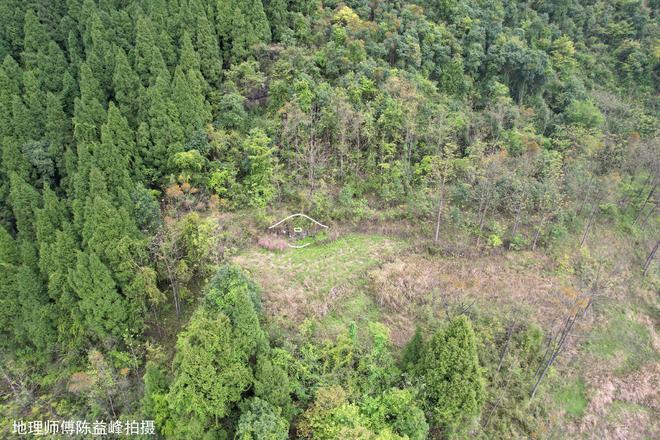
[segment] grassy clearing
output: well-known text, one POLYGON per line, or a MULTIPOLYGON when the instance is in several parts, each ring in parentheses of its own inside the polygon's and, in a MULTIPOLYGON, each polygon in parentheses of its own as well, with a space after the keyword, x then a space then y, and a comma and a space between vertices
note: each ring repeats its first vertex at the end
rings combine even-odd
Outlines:
POLYGON ((645 326, 630 317, 633 311, 625 309, 620 305, 605 310, 604 319, 601 324, 596 326, 590 334, 585 346, 587 353, 601 359, 610 360, 616 358, 618 365, 615 373, 624 373, 639 369, 643 365, 653 359, 658 360, 658 355, 654 350, 649 329, 645 326))
POLYGON ((262 288, 266 313, 274 320, 289 330, 293 330, 306 319, 311 319, 317 324, 319 333, 329 336, 337 334, 351 321, 378 320, 379 313, 371 298, 365 292, 365 275, 368 270, 402 252, 408 247, 405 241, 380 235, 350 234, 333 241, 314 243, 302 249, 289 249, 279 252, 275 252, 254 248, 234 257, 233 261, 246 269, 262 288))
POLYGON ((568 415, 575 417, 582 417, 587 406, 587 400, 585 396, 585 383, 580 379, 567 384, 555 395, 556 399, 563 407, 568 415))

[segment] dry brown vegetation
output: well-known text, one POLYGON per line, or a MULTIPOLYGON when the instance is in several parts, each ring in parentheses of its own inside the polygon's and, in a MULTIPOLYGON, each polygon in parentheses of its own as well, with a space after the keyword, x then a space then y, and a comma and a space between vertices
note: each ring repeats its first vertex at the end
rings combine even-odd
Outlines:
MULTIPOLYGON (((576 299, 596 276, 600 281, 593 298, 596 309, 590 307, 577 324, 556 364, 543 398, 549 400, 548 427, 557 434, 571 438, 641 439, 659 437, 660 427, 657 415, 660 410, 660 365, 657 361, 660 339, 656 331, 657 321, 639 308, 655 301, 648 288, 630 282, 633 270, 622 262, 631 260, 632 247, 607 245, 618 240, 605 232, 590 249, 552 256, 540 251, 476 253, 464 247, 461 252, 449 252, 442 245, 435 256, 403 225, 398 225, 396 235, 379 234, 381 226, 373 224, 369 234, 334 230, 327 243, 300 250, 290 249, 275 252, 253 248, 232 259, 247 270, 263 289, 264 308, 269 320, 295 334, 306 319, 316 323, 318 337, 331 338, 352 320, 375 319, 389 327, 393 344, 402 348, 417 327, 472 307, 499 313, 505 320, 536 323, 548 336, 558 332, 566 316, 570 315, 576 299), (556 390, 573 380, 584 383, 583 395, 576 396, 587 403, 578 417, 564 414, 565 403, 555 397, 556 390), (635 331, 649 336, 652 347, 644 347, 645 341, 634 347, 635 331), (614 306, 627 311, 624 318, 612 311, 614 306), (617 340, 621 331, 628 332, 625 340, 617 340), (638 326, 629 330, 628 320, 638 326), (591 339, 594 346, 584 347, 591 339)), ((602 232, 596 228, 594 236, 602 232)))

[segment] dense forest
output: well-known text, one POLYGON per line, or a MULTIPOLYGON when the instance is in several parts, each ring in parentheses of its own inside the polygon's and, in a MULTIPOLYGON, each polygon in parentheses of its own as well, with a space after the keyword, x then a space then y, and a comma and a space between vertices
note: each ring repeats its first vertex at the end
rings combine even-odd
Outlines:
MULTIPOLYGON (((142 429, 135 438, 272 440, 301 439, 410 440, 460 438, 658 438, 658 389, 636 400, 617 394, 627 431, 614 431, 613 412, 600 412, 595 368, 624 384, 659 383, 658 272, 660 153, 660 3, 656 0, 2 0, 0 14, 0 437, 11 438, 39 433, 32 420, 154 421, 154 436, 142 429), (304 212, 331 225, 329 230, 304 250, 287 249, 267 234, 267 226, 293 212, 304 212), (479 300, 468 299, 469 276, 517 287, 513 274, 530 277, 505 306, 495 288, 479 300), (534 289, 550 284, 555 305, 546 314, 534 289), (444 285, 439 271, 468 274, 444 285), (276 262, 286 261, 285 273, 266 276, 276 262)), ((70 438, 60 425, 51 438, 70 438)), ((75 438, 93 438, 89 430, 75 438)))

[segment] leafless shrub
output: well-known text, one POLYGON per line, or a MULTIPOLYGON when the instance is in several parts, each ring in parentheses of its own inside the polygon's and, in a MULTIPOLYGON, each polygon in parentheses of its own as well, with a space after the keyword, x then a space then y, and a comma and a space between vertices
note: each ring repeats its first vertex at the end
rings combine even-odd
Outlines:
POLYGON ((263 248, 273 251, 281 251, 287 248, 287 244, 285 240, 277 237, 268 235, 268 236, 261 237, 258 241, 258 245, 263 248))

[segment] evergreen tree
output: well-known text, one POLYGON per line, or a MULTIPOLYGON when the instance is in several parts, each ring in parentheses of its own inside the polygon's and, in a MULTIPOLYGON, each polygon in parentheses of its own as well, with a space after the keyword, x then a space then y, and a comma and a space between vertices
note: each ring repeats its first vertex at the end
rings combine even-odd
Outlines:
POLYGON ((62 101, 59 95, 49 92, 46 96, 46 102, 44 134, 49 146, 48 151, 54 162, 60 177, 66 176, 65 159, 65 145, 69 143, 70 132, 69 119, 65 113, 62 105, 62 101))
POLYGON ((40 66, 41 76, 41 82, 46 90, 55 93, 60 93, 63 89, 63 79, 68 67, 64 52, 62 50, 55 41, 51 40, 48 44, 45 57, 46 65, 40 66))
POLYGON ((267 3, 265 12, 269 22, 272 33, 273 41, 280 41, 288 29, 288 6, 289 0, 272 0, 267 3))
POLYGON ((112 81, 115 68, 115 51, 112 45, 108 39, 108 32, 102 22, 95 10, 88 24, 89 28, 89 45, 86 49, 87 59, 86 61, 99 84, 100 89, 103 93, 103 97, 102 101, 106 101, 112 89, 112 81))
POLYGON ((115 63, 115 70, 112 79, 115 100, 125 118, 130 122, 134 128, 137 124, 138 117, 140 114, 141 100, 145 92, 139 77, 131 67, 124 51, 120 48, 116 48, 115 63))
POLYGON ((254 374, 254 392, 256 397, 262 399, 281 411, 282 415, 285 419, 290 420, 294 416, 295 410, 292 400, 292 395, 295 389, 299 389, 300 384, 296 382, 295 378, 289 377, 288 370, 294 361, 291 354, 284 349, 276 348, 268 350, 264 349, 258 354, 254 374))
POLYGON ((182 66, 178 66, 175 72, 173 84, 172 98, 177 107, 179 116, 180 126, 182 127, 184 139, 190 139, 195 132, 202 129, 211 119, 211 114, 209 105, 204 98, 201 75, 198 70, 189 69, 185 75, 182 66))
POLYGON ((158 44, 158 39, 150 19, 143 15, 139 15, 136 25, 136 40, 132 55, 134 62, 135 70, 141 79, 142 83, 146 86, 154 83, 162 72, 166 70, 166 65, 162 54, 158 44))
POLYGON ((446 329, 437 331, 424 347, 423 353, 416 368, 416 372, 421 378, 426 394, 429 409, 432 413, 434 421, 450 431, 460 426, 462 422, 478 415, 484 402, 484 382, 478 360, 475 336, 470 322, 466 316, 461 315, 451 320, 446 329))
POLYGON ((183 72, 187 72, 192 69, 196 71, 200 70, 200 61, 198 56, 193 46, 192 41, 188 32, 184 31, 181 41, 180 45, 181 47, 179 61, 179 66, 183 72))
POLYGON ((419 327, 417 327, 413 336, 406 346, 403 353, 402 364, 404 370, 411 371, 419 360, 423 352, 424 344, 423 336, 419 327))
POLYGON ((250 53, 252 46, 261 43, 268 43, 271 37, 270 28, 261 0, 230 0, 218 2, 217 27, 225 60, 230 60, 233 65, 245 60, 250 53))
POLYGON ((205 14, 201 14, 196 20, 197 28, 195 35, 195 46, 200 59, 200 69, 206 80, 209 84, 219 85, 221 80, 222 66, 223 62, 217 37, 215 33, 212 25, 205 14))
POLYGON ((96 78, 88 65, 83 63, 80 70, 80 97, 75 99, 75 105, 73 121, 74 131, 74 138, 79 143, 91 143, 99 140, 100 134, 100 127, 105 121, 107 117, 104 106, 105 102, 103 93, 96 78))
MULTIPOLYGON (((92 251, 104 262, 121 288, 127 285, 134 275, 137 264, 135 260, 135 253, 139 251, 139 233, 135 223, 128 210, 130 206, 120 205, 113 205, 102 173, 97 167, 92 167, 89 174, 89 195, 84 204, 82 234, 84 249, 92 251)), ((139 309, 143 304, 134 304, 139 309)))
POLYGON ((18 294, 16 285, 19 262, 19 254, 17 244, 13 238, 1 224, 0 227, 0 337, 1 335, 0 346, 5 350, 9 350, 10 345, 14 342, 14 322, 18 313, 18 294))
MULTIPOLYGON (((10 192, 9 199, 13 212, 17 233, 17 239, 21 242, 34 246, 36 242, 36 234, 34 222, 34 216, 35 210, 39 208, 40 202, 40 197, 38 191, 15 173, 10 174, 10 192)), ((22 257, 24 263, 26 259, 22 257)), ((35 263, 33 267, 37 267, 35 263)))
POLYGON ((28 361, 46 362, 49 358, 49 354, 53 352, 55 348, 56 335, 54 325, 54 309, 50 303, 39 273, 29 264, 24 263, 19 267, 16 277, 16 291, 18 299, 18 310, 13 320, 15 340, 19 346, 23 346, 23 351, 28 353, 34 349, 34 356, 27 357, 28 361))
POLYGON ((23 64, 27 70, 36 70, 45 65, 48 61, 45 57, 44 50, 48 47, 49 37, 38 18, 34 10, 30 9, 25 14, 23 30, 24 39, 23 44, 23 49, 21 56, 23 64))
POLYGON ((23 41, 24 18, 26 14, 26 9, 29 3, 19 0, 8 0, 0 3, 0 17, 2 17, 2 24, 0 27, 0 57, 15 56, 19 54, 23 41))
POLYGON ((14 96, 18 96, 20 92, 21 73, 20 68, 10 56, 7 56, 0 67, 0 139, 11 136, 13 131, 13 123, 12 119, 13 111, 13 102, 14 96))
POLYGON ((168 159, 181 150, 184 142, 184 133, 180 123, 180 116, 175 103, 170 99, 171 95, 169 76, 164 71, 158 77, 154 86, 150 87, 147 93, 149 105, 148 109, 150 138, 153 147, 146 151, 145 164, 153 170, 154 175, 160 177, 168 172, 168 159))
POLYGON ((132 169, 135 178, 139 175, 140 159, 137 153, 134 135, 126 120, 111 101, 108 107, 108 119, 101 129, 101 142, 93 148, 95 164, 103 174, 109 190, 118 206, 127 207, 131 206, 131 196, 134 186, 130 173, 132 169))
POLYGON ((48 295, 55 304, 55 311, 58 342, 61 347, 73 349, 79 349, 83 343, 84 320, 78 304, 79 299, 69 283, 69 273, 75 269, 77 261, 77 254, 79 247, 72 225, 65 221, 60 229, 56 230, 49 243, 43 243, 40 247, 40 267, 47 280, 47 287, 48 295))
POLYGON ((224 267, 210 284, 210 288, 201 307, 197 309, 184 331, 179 335, 174 363, 175 377, 165 400, 167 407, 161 407, 157 420, 161 423, 163 434, 175 438, 200 438, 203 432, 222 432, 219 421, 227 415, 253 381, 253 375, 249 362, 264 338, 254 304, 258 299, 256 289, 237 268, 224 267))
POLYGON ((30 139, 35 140, 40 140, 44 134, 45 107, 46 99, 45 93, 33 71, 25 71, 23 78, 24 98, 24 102, 26 106, 27 116, 31 122, 30 139))
POLYGON ((244 404, 245 408, 242 412, 239 420, 235 438, 237 440, 269 439, 270 440, 285 440, 289 438, 289 423, 279 413, 278 409, 267 402, 258 398, 254 398, 244 404))
POLYGON ((243 181, 243 196, 247 204, 254 206, 265 206, 272 198, 275 194, 274 177, 274 166, 273 149, 269 147, 270 139, 266 136, 264 132, 258 129, 255 129, 250 132, 250 136, 244 141, 243 148, 247 158, 247 163, 246 176, 243 181))
POLYGON ((114 281, 109 270, 92 250, 87 252, 78 252, 76 266, 69 274, 69 282, 73 290, 79 298, 78 305, 83 322, 85 332, 92 340, 103 341, 111 336, 119 340, 128 330, 127 304, 118 292, 114 281))
POLYGON ((39 126, 40 121, 36 121, 31 118, 29 107, 25 103, 21 96, 15 95, 12 100, 12 109, 13 117, 12 121, 15 147, 20 147, 20 145, 31 140, 36 140, 40 139, 39 126))

